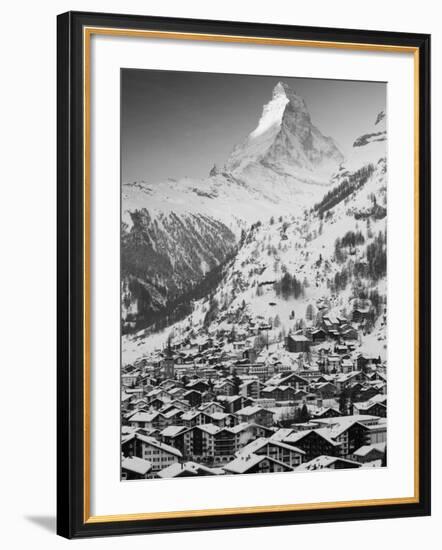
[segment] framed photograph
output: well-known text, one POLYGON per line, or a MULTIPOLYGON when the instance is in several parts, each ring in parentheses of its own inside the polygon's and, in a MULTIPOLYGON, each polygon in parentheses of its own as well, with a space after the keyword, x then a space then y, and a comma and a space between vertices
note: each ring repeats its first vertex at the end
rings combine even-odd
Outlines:
POLYGON ((67 538, 429 515, 430 511, 430 41, 429 35, 72 12, 58 16, 58 533, 67 538))

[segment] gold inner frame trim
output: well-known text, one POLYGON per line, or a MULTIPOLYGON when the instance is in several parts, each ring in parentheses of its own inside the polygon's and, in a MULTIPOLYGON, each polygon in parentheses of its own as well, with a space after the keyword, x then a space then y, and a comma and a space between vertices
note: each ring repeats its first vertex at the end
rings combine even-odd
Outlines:
POLYGON ((83 45, 84 141, 83 159, 84 177, 84 201, 83 205, 84 217, 84 368, 84 400, 83 409, 84 431, 84 523, 94 523, 217 516, 310 510, 318 510, 366 506, 405 505, 419 502, 419 301, 419 54, 419 49, 415 47, 359 43, 285 39, 265 37, 249 37, 230 35, 122 29, 102 27, 83 27, 83 45), (91 515, 90 450, 91 446, 90 417, 90 358, 90 212, 90 167, 91 163, 90 150, 91 39, 92 35, 219 42, 223 42, 294 47, 324 48, 393 53, 413 53, 414 71, 414 492, 413 496, 392 498, 328 502, 209 509, 110 515, 95 516, 91 515))

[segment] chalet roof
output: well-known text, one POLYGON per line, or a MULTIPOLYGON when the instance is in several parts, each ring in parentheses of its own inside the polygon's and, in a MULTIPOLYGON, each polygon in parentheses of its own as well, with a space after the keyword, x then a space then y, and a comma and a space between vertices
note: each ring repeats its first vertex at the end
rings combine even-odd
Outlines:
POLYGON ((295 378, 299 379, 306 384, 308 384, 308 381, 304 378, 295 372, 294 372, 282 378, 281 378, 278 385, 280 385, 282 381, 282 384, 287 383, 287 381, 293 379, 291 378, 295 378))
POLYGON ((130 423, 131 422, 150 422, 154 420, 158 417, 160 416, 164 416, 163 413, 157 412, 158 411, 154 412, 137 412, 129 418, 130 423))
POLYGON ((305 453, 304 451, 294 446, 289 445, 283 442, 276 439, 260 437, 246 445, 238 451, 237 455, 246 455, 250 453, 255 453, 267 445, 272 445, 277 447, 304 455, 305 453))
POLYGON ((214 383, 214 387, 218 388, 227 385, 225 384, 232 385, 233 385, 233 381, 227 378, 225 378, 223 379, 218 381, 214 383))
POLYGON ((167 427, 160 432, 161 436, 168 437, 174 437, 183 432, 187 430, 188 428, 184 426, 183 426, 172 425, 167 427))
POLYGON ((346 374, 341 374, 336 378, 336 382, 345 382, 351 379, 352 378, 357 376, 361 374, 361 371, 352 371, 354 372, 344 373, 346 374))
POLYGON ((386 404, 379 402, 370 400, 365 402, 353 403, 353 406, 359 411, 366 411, 370 409, 370 408, 374 406, 378 406, 382 407, 386 410, 386 404))
POLYGON ((183 394, 183 397, 188 396, 191 394, 197 394, 201 395, 203 394, 199 391, 195 389, 191 389, 187 391, 183 394))
POLYGON ((376 450, 380 452, 385 452, 386 446, 386 442, 381 442, 383 443, 378 443, 369 445, 365 445, 354 451, 353 455, 361 457, 367 456, 368 454, 374 450, 376 450))
POLYGON ((303 439, 311 433, 315 433, 321 437, 325 440, 330 444, 334 446, 338 446, 342 444, 335 441, 331 438, 326 429, 309 429, 305 430, 293 432, 282 441, 291 445, 291 444, 295 444, 303 439))
POLYGON ((293 428, 280 428, 270 436, 270 439, 273 440, 282 441, 287 437, 293 432, 293 428))
POLYGON ((216 402, 217 401, 209 401, 211 402, 206 402, 201 404, 198 408, 198 410, 203 411, 209 407, 214 405, 218 408, 220 409, 224 409, 223 408, 221 404, 216 402))
POLYGON ((180 458, 182 454, 179 450, 174 447, 161 442, 154 438, 149 436, 145 436, 137 432, 135 435, 136 439, 137 439, 145 443, 154 447, 167 453, 172 454, 180 458))
POLYGON ((251 416, 260 412, 260 411, 269 412, 273 415, 273 411, 271 411, 262 407, 254 405, 249 405, 237 411, 236 414, 240 416, 251 416))
POLYGON ((228 428, 224 428, 222 429, 226 429, 232 433, 238 433, 249 429, 256 428, 261 428, 265 430, 269 430, 270 429, 255 423, 243 422, 228 428))
POLYGON ((175 387, 168 390, 168 391, 171 395, 175 395, 176 394, 184 391, 182 387, 175 387))
POLYGON ((325 469, 329 468, 336 463, 344 464, 347 468, 358 468, 362 466, 360 463, 342 458, 329 456, 325 455, 321 455, 305 463, 298 466, 297 470, 316 470, 325 469))
POLYGON ((317 384, 316 389, 321 389, 328 386, 332 386, 335 387, 335 386, 332 381, 328 381, 324 382, 317 384))
POLYGON ((332 407, 323 407, 313 412, 313 416, 320 416, 328 412, 329 411, 335 412, 337 417, 342 416, 340 412, 336 409, 332 407))
POLYGON ((170 418, 178 414, 183 414, 183 412, 181 409, 175 408, 171 408, 173 409, 166 411, 168 412, 160 413, 163 414, 165 418, 170 418))
POLYGON ((225 471, 240 474, 245 473, 258 464, 265 460, 269 461, 282 466, 287 470, 293 470, 293 468, 284 463, 270 457, 266 455, 257 455, 252 453, 249 455, 242 455, 232 461, 224 466, 223 467, 225 471))
POLYGON ((133 472, 137 474, 144 475, 149 472, 152 468, 151 462, 138 457, 127 457, 122 459, 121 468, 133 472))
POLYGON ((341 328, 341 333, 344 334, 348 333, 349 332, 357 332, 357 329, 349 325, 341 328))
POLYGON ((230 416, 232 416, 228 413, 218 411, 210 414, 209 415, 210 417, 215 420, 222 420, 230 416))
POLYGON ((131 372, 128 371, 123 374, 122 373, 122 378, 127 377, 135 377, 140 376, 140 371, 136 370, 131 372))
POLYGON ((208 475, 220 475, 225 473, 222 468, 210 468, 192 461, 182 463, 176 462, 157 473, 160 478, 171 478, 178 477, 184 474, 188 476, 195 475, 195 476, 199 475, 203 472, 208 475))
POLYGON ((323 320, 324 322, 328 320, 330 322, 334 324, 338 324, 338 318, 334 315, 330 314, 326 314, 328 315, 323 316, 323 320))
POLYGON ((380 417, 368 415, 351 415, 349 416, 345 416, 319 419, 316 421, 322 425, 319 429, 315 430, 334 439, 338 437, 343 433, 354 425, 358 424, 366 429, 368 427, 362 421, 367 420, 377 419, 380 417))
POLYGON ((292 334, 288 336, 288 338, 296 342, 310 342, 309 338, 301 334, 292 334))
POLYGON ((201 424, 195 427, 203 431, 212 435, 216 434, 216 433, 222 429, 222 428, 211 423, 206 423, 208 424, 201 424))
POLYGON ((280 389, 280 390, 284 391, 288 389, 293 389, 293 387, 287 384, 281 384, 279 385, 267 385, 263 387, 261 391, 272 391, 276 389, 280 389))
POLYGON ((226 395, 221 395, 223 396, 218 396, 218 400, 223 401, 227 403, 231 403, 238 400, 242 398, 242 396, 238 395, 234 395, 230 396, 226 395))
POLYGON ((202 414, 206 414, 199 410, 191 410, 183 413, 181 418, 183 421, 187 421, 192 420, 202 414))
POLYGON ((202 378, 198 378, 200 379, 191 380, 186 386, 186 388, 193 389, 194 386, 201 383, 205 385, 208 385, 208 381, 202 378))
POLYGON ((168 396, 168 391, 163 388, 154 388, 146 394, 149 397, 155 397, 162 394, 167 394, 168 396))

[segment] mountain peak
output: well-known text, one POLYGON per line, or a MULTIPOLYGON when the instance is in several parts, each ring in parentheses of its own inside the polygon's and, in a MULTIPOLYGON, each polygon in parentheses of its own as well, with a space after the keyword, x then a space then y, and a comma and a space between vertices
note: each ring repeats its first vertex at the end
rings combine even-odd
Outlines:
POLYGON ((324 136, 313 124, 305 100, 297 94, 293 88, 283 81, 279 81, 274 87, 270 101, 264 105, 257 127, 251 132, 243 143, 235 147, 226 164, 227 171, 237 173, 253 172, 253 178, 257 178, 256 169, 260 166, 272 170, 276 173, 299 179, 313 181, 323 184, 328 182, 329 177, 344 159, 332 138, 324 136))
POLYGON ((286 109, 293 113, 298 113, 305 118, 308 123, 310 122, 310 116, 304 99, 297 95, 295 91, 287 84, 280 80, 273 89, 271 100, 264 105, 260 119, 256 128, 249 134, 248 139, 252 140, 270 132, 278 130, 281 126, 286 109))
POLYGON ((286 90, 287 85, 285 85, 281 82, 277 82, 279 83, 274 87, 271 100, 264 105, 262 113, 257 126, 249 135, 249 139, 253 139, 262 135, 272 129, 280 126, 285 108, 289 100, 286 90))
POLYGON ((285 95, 285 87, 286 85, 281 81, 279 81, 276 85, 273 90, 273 95, 272 93, 273 98, 274 98, 279 95, 285 95))
POLYGON ((280 82, 278 82, 273 91, 273 97, 277 97, 281 95, 288 99, 287 103, 290 103, 294 110, 299 110, 308 113, 307 105, 303 98, 299 96, 296 92, 291 86, 281 80, 280 82))

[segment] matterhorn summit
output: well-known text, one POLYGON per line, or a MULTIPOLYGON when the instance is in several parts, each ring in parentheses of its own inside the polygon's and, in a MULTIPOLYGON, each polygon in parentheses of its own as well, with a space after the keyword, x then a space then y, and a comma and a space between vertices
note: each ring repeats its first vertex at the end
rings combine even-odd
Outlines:
POLYGON ((243 142, 234 147, 224 166, 212 165, 209 176, 202 179, 186 178, 158 182, 127 184, 123 185, 123 220, 131 228, 133 221, 133 210, 147 208, 152 218, 160 221, 162 214, 184 216, 197 214, 220 220, 236 233, 241 230, 242 223, 253 223, 260 217, 267 218, 275 214, 299 212, 312 205, 324 191, 324 186, 328 186, 343 160, 343 156, 332 138, 324 136, 312 122, 306 102, 286 83, 278 82, 274 88, 270 101, 264 105, 257 125, 243 142))
POLYGON ((284 84, 280 82, 274 88, 271 101, 264 106, 262 114, 257 127, 250 133, 250 138, 256 138, 264 133, 268 130, 274 127, 279 130, 285 108, 289 100, 285 92, 284 84))
POLYGON ((283 82, 278 82, 273 91, 272 98, 263 108, 262 114, 257 127, 250 133, 244 142, 235 147, 226 164, 226 169, 234 174, 241 174, 255 178, 258 170, 263 167, 285 177, 302 182, 324 185, 328 185, 330 176, 334 173, 344 158, 334 141, 331 137, 324 136, 318 128, 313 124, 305 101, 290 86, 283 82))

